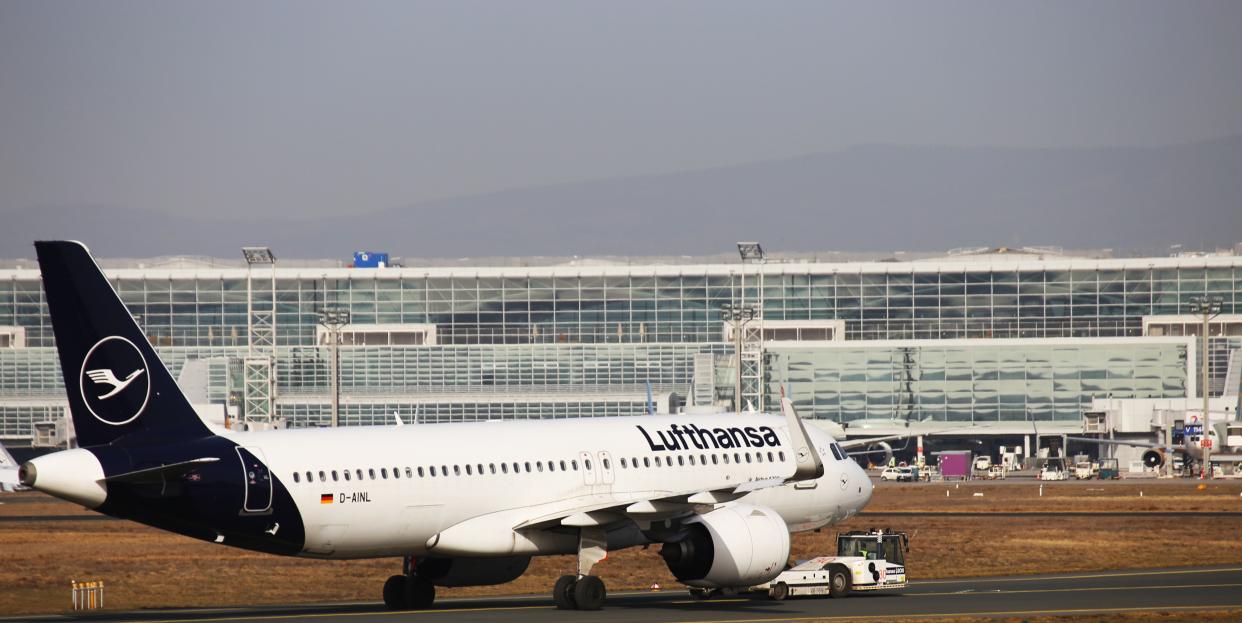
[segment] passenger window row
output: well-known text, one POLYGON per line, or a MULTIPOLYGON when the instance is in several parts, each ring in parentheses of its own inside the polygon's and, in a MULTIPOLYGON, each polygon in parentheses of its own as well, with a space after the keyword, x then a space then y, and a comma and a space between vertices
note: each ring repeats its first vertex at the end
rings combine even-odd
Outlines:
MULTIPOLYGON (((401 479, 446 477, 451 476, 498 474, 504 475, 508 474, 579 471, 579 462, 574 460, 531 461, 478 464, 405 467, 381 468, 357 469, 306 471, 293 473, 293 482, 298 483, 329 482, 374 480, 401 479)), ((684 466, 730 464, 731 460, 736 464, 765 462, 765 454, 761 452, 736 452, 731 455, 727 453, 705 453, 697 455, 676 455, 676 466, 672 455, 662 461, 660 456, 642 458, 632 457, 628 460, 623 456, 620 460, 620 466, 625 469, 684 466)), ((785 462, 785 452, 766 452, 766 462, 785 462)), ((605 457, 601 462, 604 470, 612 469, 611 461, 605 457)), ((582 466, 587 470, 593 469, 591 459, 585 459, 582 466)))
MULTIPOLYGON (((406 479, 448 476, 451 472, 453 476, 472 475, 545 472, 545 461, 507 463, 489 463, 486 467, 482 464, 428 466, 392 468, 391 477, 398 480, 404 476, 406 479)), ((391 476, 387 468, 380 468, 378 472, 373 468, 365 470, 328 470, 293 472, 294 483, 307 482, 333 482, 357 480, 376 479, 387 479, 391 476)), ((567 460, 553 461, 546 461, 547 472, 564 471, 579 471, 579 464, 577 460, 567 460)), ((592 468, 591 461, 586 459, 584 466, 588 470, 592 468)), ((609 464, 605 459, 605 469, 609 464)))
MULTIPOLYGON (((705 466, 711 465, 730 464, 731 459, 733 464, 750 463, 765 463, 765 453, 761 452, 735 452, 730 455, 729 453, 702 453, 698 455, 691 454, 682 454, 676 455, 676 466, 674 462, 674 456, 668 456, 662 461, 660 456, 641 458, 631 457, 629 461, 623 456, 620 460, 622 469, 628 469, 657 467, 692 466, 698 465, 705 466)), ((767 451, 766 456, 766 461, 770 463, 779 461, 785 462, 785 455, 783 451, 777 452, 767 451)))

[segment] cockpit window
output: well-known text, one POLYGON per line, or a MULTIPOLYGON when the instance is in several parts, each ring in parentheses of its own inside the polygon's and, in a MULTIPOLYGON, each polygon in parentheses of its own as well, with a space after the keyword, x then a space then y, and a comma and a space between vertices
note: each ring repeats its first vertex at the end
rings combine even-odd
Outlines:
POLYGON ((838 443, 832 443, 830 446, 832 452, 834 456, 838 461, 847 459, 847 453, 842 449, 838 443))

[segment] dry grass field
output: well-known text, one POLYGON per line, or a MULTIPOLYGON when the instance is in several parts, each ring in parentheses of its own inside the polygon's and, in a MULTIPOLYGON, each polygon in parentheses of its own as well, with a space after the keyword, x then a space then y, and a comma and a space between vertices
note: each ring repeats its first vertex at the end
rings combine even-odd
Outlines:
MULTIPOLYGON (((400 569, 398 560, 318 561, 269 556, 204 543, 122 521, 0 522, 0 614, 55 613, 68 608, 71 579, 105 579, 110 609, 378 600, 382 580, 400 569)), ((959 517, 929 516, 863 517, 822 532, 796 535, 793 556, 803 558, 833 551, 835 531, 880 526, 912 532, 909 568, 912 578, 1059 572, 1144 567, 1242 563, 1242 519, 1231 517, 959 517), (1208 539, 1205 548, 1186 548, 1183 539, 1188 532, 1208 539)), ((1242 483, 1213 484, 1200 491, 1193 482, 1135 484, 1048 484, 1039 498, 1038 484, 886 485, 879 487, 868 511, 1116 511, 1242 511, 1242 483)), ((655 548, 619 551, 595 568, 611 589, 645 588, 654 582, 675 587, 655 548)), ((498 587, 442 590, 441 595, 502 594, 542 594, 574 564, 569 556, 535 559, 529 572, 517 581, 498 587)), ((85 513, 75 506, 30 493, 0 496, 0 516, 85 513)), ((1142 622, 1191 620, 1144 613, 1065 620, 1142 622)), ((1197 617, 1197 621, 1236 621, 1240 618, 1197 617)))

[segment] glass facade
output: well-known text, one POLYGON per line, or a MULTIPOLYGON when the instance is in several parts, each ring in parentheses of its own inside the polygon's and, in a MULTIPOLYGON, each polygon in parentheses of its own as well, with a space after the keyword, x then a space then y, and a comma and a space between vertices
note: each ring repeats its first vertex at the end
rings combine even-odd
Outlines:
MULTIPOLYGON (((356 324, 435 324, 440 344, 616 343, 621 342, 712 342, 721 340, 721 305, 745 300, 754 303, 762 292, 766 320, 844 319, 846 340, 1140 336, 1143 316, 1187 314, 1192 297, 1220 297, 1224 314, 1238 313, 1242 288, 1242 257, 1203 258, 1018 262, 771 264, 763 266, 763 286, 758 286, 757 268, 751 265, 743 293, 741 265, 553 267, 490 269, 276 269, 277 321, 281 345, 313 345, 318 311, 326 306, 349 308, 356 324)), ((158 344, 170 346, 237 346, 246 344, 246 271, 229 269, 109 270, 122 298, 158 344)), ((27 346, 51 346, 52 336, 36 270, 0 270, 0 326, 25 327, 27 346)), ((259 296, 270 296, 270 272, 256 271, 253 286, 259 296)))
MULTIPOLYGON (((695 355, 710 353, 715 364, 708 374, 716 401, 733 398, 733 346, 723 335, 722 305, 762 302, 764 320, 840 322, 846 345, 858 345, 855 355, 818 342, 797 343, 806 355, 792 363, 787 345, 773 346, 765 357, 768 383, 815 384, 801 400, 814 416, 844 420, 916 411, 953 422, 1015 418, 1020 411, 1034 418, 1073 419, 1085 397, 1113 391, 1138 395, 1185 392, 1186 373, 1160 372, 1174 386, 1151 388, 1149 361, 1109 367, 1109 349, 1084 338, 1143 339, 1144 317, 1187 314, 1192 297, 1219 297, 1225 314, 1237 314, 1242 304, 1242 257, 1089 259, 980 257, 908 262, 721 264, 349 269, 277 265, 275 271, 226 267, 118 268, 106 272, 175 374, 187 358, 213 358, 209 397, 239 401, 240 361, 248 345, 247 296, 276 303, 276 410, 296 426, 321 421, 328 387, 329 354, 316 344, 318 312, 327 307, 349 309, 352 326, 434 326, 435 345, 341 347, 345 422, 383 421, 394 410, 412 417, 414 400, 393 396, 429 393, 451 397, 425 403, 424 419, 616 414, 643 407, 644 383, 685 396, 692 392, 695 355), (1071 346, 1030 346, 1021 365, 1052 379, 1013 379, 986 379, 989 360, 974 357, 994 356, 997 377, 1015 364, 994 346, 999 339, 1070 341, 1071 346), (958 379, 918 378, 907 394, 891 389, 899 377, 944 368, 943 375, 981 374, 967 396, 958 379), (1131 370, 1129 386, 1118 376, 1096 383, 1099 370, 1131 370), (1080 383, 1073 387, 1058 376, 1063 369, 1077 371, 1080 383), (959 351, 972 356, 966 371, 959 351)), ((5 437, 21 437, 23 415, 64 402, 38 271, 27 269, 0 270, 0 328, 20 330, 25 347, 0 348, 0 405, 5 437)), ((1229 351, 1242 345, 1242 337, 1211 339, 1211 378, 1223 378, 1229 351)), ((1166 342, 1152 342, 1165 366, 1174 358, 1166 342)))
POLYGON ((911 341, 897 344, 874 343, 834 346, 770 346, 767 352, 771 396, 784 385, 800 414, 843 422, 863 419, 981 423, 1005 421, 1078 420, 1093 398, 1174 398, 1188 395, 1192 340, 1182 338, 1080 340, 911 341))

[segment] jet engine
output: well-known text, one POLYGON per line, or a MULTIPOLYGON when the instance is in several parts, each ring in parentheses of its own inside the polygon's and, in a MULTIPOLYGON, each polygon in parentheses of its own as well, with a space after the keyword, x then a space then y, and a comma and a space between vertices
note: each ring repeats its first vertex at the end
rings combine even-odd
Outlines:
POLYGON ((889 443, 882 441, 867 446, 867 454, 878 454, 883 453, 883 459, 875 463, 877 464, 887 466, 893 458, 893 448, 889 443))
POLYGON ((790 536, 786 523, 773 509, 745 504, 737 504, 719 508, 686 520, 677 536, 663 544, 661 554, 670 570, 680 582, 695 587, 712 588, 750 586, 771 580, 784 570, 790 554, 790 536))
POLYGON ((1165 464, 1165 453, 1159 449, 1149 449, 1144 452, 1141 457, 1144 465, 1149 468, 1155 469, 1161 467, 1165 464))
POLYGON ((530 556, 511 556, 490 558, 459 558, 437 557, 420 558, 417 562, 416 569, 418 576, 428 579, 437 586, 454 587, 492 585, 510 582, 521 576, 529 568, 530 556))

